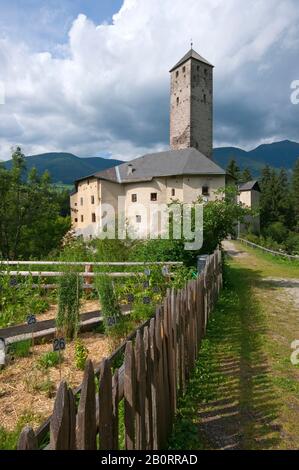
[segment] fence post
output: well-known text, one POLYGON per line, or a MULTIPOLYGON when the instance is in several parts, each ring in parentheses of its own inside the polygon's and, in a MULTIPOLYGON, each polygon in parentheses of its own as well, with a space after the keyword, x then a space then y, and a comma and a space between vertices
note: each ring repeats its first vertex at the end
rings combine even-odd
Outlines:
POLYGON ((76 415, 75 404, 73 397, 72 391, 68 389, 66 382, 62 381, 60 384, 56 398, 53 412, 50 423, 50 446, 51 450, 71 450, 75 448, 75 427, 76 423, 75 416, 76 415))
POLYGON ((112 391, 112 378, 110 365, 108 360, 104 359, 101 364, 100 376, 99 391, 99 434, 100 450, 112 450, 113 446, 113 414, 112 391))
POLYGON ((27 426, 22 430, 22 431, 20 435, 17 447, 17 450, 37 450, 38 448, 37 440, 34 432, 32 428, 27 426))
POLYGON ((126 347, 125 353, 124 376, 124 394, 125 416, 125 444, 126 450, 135 450, 135 418, 136 396, 136 376, 135 361, 133 345, 132 341, 128 341, 126 347))
POLYGON ((96 450, 96 403, 94 375, 94 370, 91 359, 86 362, 78 410, 77 421, 78 428, 77 431, 77 448, 80 450, 96 450))
POLYGON ((144 348, 145 358, 145 370, 146 384, 145 407, 145 416, 146 438, 146 450, 153 450, 153 422, 152 399, 152 374, 153 374, 151 362, 150 337, 149 332, 149 328, 146 326, 143 333, 144 348))
POLYGON ((146 450, 146 439, 145 416, 145 408, 146 386, 146 379, 145 354, 144 345, 142 335, 140 329, 139 329, 136 336, 135 351, 136 375, 136 442, 136 450, 146 450))

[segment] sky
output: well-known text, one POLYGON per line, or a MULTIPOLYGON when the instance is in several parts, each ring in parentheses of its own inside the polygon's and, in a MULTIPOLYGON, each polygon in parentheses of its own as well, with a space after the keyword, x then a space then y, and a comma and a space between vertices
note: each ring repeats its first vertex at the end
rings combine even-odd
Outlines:
POLYGON ((291 104, 291 83, 299 78, 299 7, 297 0, 204 0, 0 0, 0 160, 9 160, 12 146, 20 145, 26 155, 55 151, 71 152, 79 156, 103 156, 128 160, 143 154, 169 148, 169 69, 189 50, 191 37, 196 51, 214 64, 214 146, 237 146, 248 150, 261 144, 286 139, 299 141, 299 105, 291 104))

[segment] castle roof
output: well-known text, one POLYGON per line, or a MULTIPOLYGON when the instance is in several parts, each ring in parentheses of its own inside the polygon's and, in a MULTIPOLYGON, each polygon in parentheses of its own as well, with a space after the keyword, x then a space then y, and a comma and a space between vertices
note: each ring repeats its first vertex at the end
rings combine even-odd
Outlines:
POLYGON ((255 190, 256 191, 261 192, 261 190, 259 184, 257 180, 253 180, 255 181, 250 181, 246 183, 242 184, 239 186, 239 190, 240 192, 247 191, 255 190))
MULTIPOLYGON (((100 179, 111 181, 117 183, 128 183, 150 181, 156 177, 161 177, 185 175, 205 175, 224 176, 226 172, 210 159, 205 156, 195 148, 188 148, 180 150, 172 150, 148 154, 106 170, 90 175, 100 179)), ((77 181, 77 182, 88 178, 86 177, 77 181)))
POLYGON ((213 65, 204 58, 197 53, 192 47, 185 55, 170 71, 171 72, 183 64, 188 60, 192 58, 198 61, 206 64, 212 67, 214 67, 213 65))

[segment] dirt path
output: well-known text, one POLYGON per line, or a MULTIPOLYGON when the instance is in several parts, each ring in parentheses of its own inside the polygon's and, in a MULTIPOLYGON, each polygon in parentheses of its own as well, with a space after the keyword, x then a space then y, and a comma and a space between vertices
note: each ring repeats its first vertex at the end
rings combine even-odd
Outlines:
POLYGON ((260 252, 254 251, 232 241, 225 241, 224 247, 228 255, 228 268, 225 274, 225 287, 208 328, 206 338, 203 342, 194 375, 185 396, 181 399, 176 425, 170 445, 170 449, 215 449, 219 450, 256 449, 299 449, 299 367, 292 364, 290 358, 292 352, 291 345, 294 340, 299 339, 299 317, 298 306, 299 284, 299 267, 263 256, 260 252))

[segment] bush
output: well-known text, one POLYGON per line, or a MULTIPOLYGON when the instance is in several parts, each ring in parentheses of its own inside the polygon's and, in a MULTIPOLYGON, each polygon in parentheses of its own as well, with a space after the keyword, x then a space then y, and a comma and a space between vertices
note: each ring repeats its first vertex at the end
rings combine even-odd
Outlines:
POLYGON ((84 370, 89 351, 80 339, 77 339, 75 345, 75 363, 77 368, 81 370, 84 370))
POLYGON ((77 336, 79 325, 80 303, 83 289, 82 278, 77 274, 73 272, 67 272, 59 279, 58 296, 58 311, 56 319, 56 327, 61 330, 67 339, 71 340, 77 336))
MULTIPOLYGON (((37 361, 37 364, 38 368, 43 369, 48 369, 52 367, 55 367, 59 364, 60 360, 60 356, 58 352, 54 351, 50 351, 45 353, 41 355, 37 361)), ((61 358, 62 360, 62 355, 61 358)))
POLYGON ((106 327, 111 326, 108 320, 112 319, 116 322, 120 321, 121 315, 121 311, 115 291, 113 285, 113 283, 110 277, 106 275, 100 275, 96 277, 96 287, 101 305, 101 311, 103 315, 106 327))
POLYGON ((289 230, 284 226, 282 222, 275 222, 265 229, 264 233, 266 237, 271 239, 280 244, 284 244, 288 236, 289 232, 289 230))

